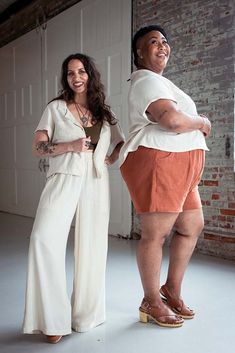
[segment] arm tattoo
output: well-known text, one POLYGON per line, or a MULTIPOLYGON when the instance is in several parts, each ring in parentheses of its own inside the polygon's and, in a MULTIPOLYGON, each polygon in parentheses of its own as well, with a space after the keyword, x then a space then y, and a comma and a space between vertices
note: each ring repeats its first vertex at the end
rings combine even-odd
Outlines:
POLYGON ((54 153, 55 149, 55 146, 56 148, 57 144, 51 142, 47 142, 41 141, 43 142, 39 142, 36 146, 36 149, 38 152, 44 154, 42 153, 50 154, 54 153))

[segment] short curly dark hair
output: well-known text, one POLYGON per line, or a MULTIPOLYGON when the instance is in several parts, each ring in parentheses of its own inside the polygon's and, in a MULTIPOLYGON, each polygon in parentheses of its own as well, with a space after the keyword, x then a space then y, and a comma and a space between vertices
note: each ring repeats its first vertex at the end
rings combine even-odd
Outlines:
POLYGON ((167 35, 165 31, 161 26, 157 25, 148 25, 150 26, 146 26, 139 29, 135 34, 132 41, 132 48, 134 56, 134 63, 137 68, 138 66, 138 60, 137 47, 137 43, 138 39, 144 36, 148 33, 152 31, 158 31, 162 33, 164 37, 168 40, 167 35))

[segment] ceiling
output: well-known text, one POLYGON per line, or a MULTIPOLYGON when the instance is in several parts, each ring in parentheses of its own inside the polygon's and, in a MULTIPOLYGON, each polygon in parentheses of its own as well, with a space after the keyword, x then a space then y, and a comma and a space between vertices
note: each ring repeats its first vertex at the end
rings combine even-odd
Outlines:
POLYGON ((8 20, 11 16, 15 14, 26 6, 33 2, 35 0, 0 0, 0 23, 2 23, 8 20))
POLYGON ((0 14, 1 14, 11 5, 17 1, 15 0, 1 0, 0 3, 0 14))

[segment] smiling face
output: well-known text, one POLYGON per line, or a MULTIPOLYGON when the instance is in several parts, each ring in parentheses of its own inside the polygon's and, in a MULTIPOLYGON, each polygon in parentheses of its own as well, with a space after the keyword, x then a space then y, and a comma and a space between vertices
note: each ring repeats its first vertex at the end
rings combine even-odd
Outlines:
POLYGON ((148 69, 157 73, 162 74, 167 64, 170 54, 170 47, 166 39, 161 32, 157 31, 151 31, 139 39, 137 43, 137 48, 139 68, 148 69))
POLYGON ((82 62, 80 60, 76 59, 72 59, 68 64, 67 75, 67 79, 69 86, 74 92, 75 96, 77 95, 86 94, 87 90, 87 86, 89 78, 87 73, 82 62))

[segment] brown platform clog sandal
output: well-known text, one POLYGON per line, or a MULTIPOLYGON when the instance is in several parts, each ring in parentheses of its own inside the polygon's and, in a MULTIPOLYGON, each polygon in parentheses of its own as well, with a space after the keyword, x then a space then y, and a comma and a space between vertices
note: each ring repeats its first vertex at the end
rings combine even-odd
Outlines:
POLYGON ((139 313, 140 319, 141 322, 146 323, 150 320, 152 319, 154 322, 160 326, 173 328, 182 326, 184 321, 180 316, 173 314, 171 310, 166 306, 162 307, 157 307, 151 306, 149 302, 144 298, 139 309, 139 313))
POLYGON ((180 298, 173 297, 165 285, 163 285, 160 289, 160 293, 162 297, 162 301, 166 304, 167 304, 170 309, 174 312, 182 317, 182 318, 187 319, 191 319, 193 318, 195 314, 194 310, 193 310, 186 306, 182 299, 180 298))

